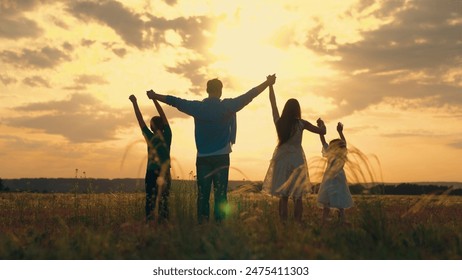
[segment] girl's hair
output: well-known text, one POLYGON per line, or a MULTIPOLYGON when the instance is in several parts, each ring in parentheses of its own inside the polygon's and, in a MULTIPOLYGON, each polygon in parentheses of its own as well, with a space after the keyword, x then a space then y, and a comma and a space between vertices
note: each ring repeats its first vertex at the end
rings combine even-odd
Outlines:
POLYGON ((301 111, 299 102, 295 99, 289 99, 286 103, 282 112, 281 116, 276 124, 276 128, 278 136, 279 142, 278 146, 280 146, 289 140, 292 135, 294 134, 296 125, 301 117, 301 111))
POLYGON ((338 138, 336 139, 334 139, 329 142, 329 147, 335 147, 342 148, 346 148, 346 145, 344 141, 338 138))
POLYGON ((330 141, 328 147, 327 151, 326 151, 329 156, 333 156, 335 157, 342 158, 346 159, 347 153, 348 151, 347 150, 345 141, 342 140, 337 138, 330 141))
MULTIPOLYGON (((155 116, 151 118, 151 123, 154 124, 155 128, 160 130, 163 134, 164 132, 164 124, 162 118, 159 116, 155 116)), ((153 132, 155 132, 154 130, 153 132)))

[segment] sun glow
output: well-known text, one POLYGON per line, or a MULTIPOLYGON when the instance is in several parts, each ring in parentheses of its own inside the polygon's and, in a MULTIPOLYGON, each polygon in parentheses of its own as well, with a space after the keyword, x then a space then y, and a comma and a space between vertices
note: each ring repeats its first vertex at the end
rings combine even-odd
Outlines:
MULTIPOLYGON (((209 50, 218 60, 209 67, 219 73, 227 75, 246 84, 261 79, 262 75, 276 73, 279 78, 284 78, 289 87, 286 91, 297 92, 302 88, 294 88, 294 84, 300 84, 300 80, 310 85, 322 83, 324 78, 338 75, 332 68, 325 62, 334 58, 321 56, 302 46, 306 40, 306 31, 311 27, 305 26, 301 27, 294 24, 294 15, 289 12, 286 7, 272 3, 265 5, 254 3, 251 8, 242 9, 238 6, 228 9, 226 14, 218 24, 214 42, 209 50)), ((315 22, 310 21, 309 25, 314 27, 315 22)))
POLYGON ((211 52, 218 57, 219 62, 215 63, 214 67, 220 69, 225 69, 230 74, 234 76, 240 76, 252 79, 260 78, 263 73, 269 73, 275 69, 281 68, 285 55, 283 51, 271 45, 270 40, 272 33, 277 26, 275 23, 269 24, 258 19, 257 15, 247 13, 242 11, 237 14, 228 17, 217 27, 216 40, 211 48, 211 52))

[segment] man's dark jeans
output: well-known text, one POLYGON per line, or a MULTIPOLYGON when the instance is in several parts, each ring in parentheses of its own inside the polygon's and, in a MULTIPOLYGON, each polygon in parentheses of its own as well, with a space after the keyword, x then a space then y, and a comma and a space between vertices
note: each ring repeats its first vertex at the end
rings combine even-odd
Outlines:
POLYGON ((224 219, 226 214, 228 180, 230 159, 229 158, 229 153, 224 155, 220 155, 203 157, 197 157, 196 161, 198 190, 197 207, 198 222, 208 221, 210 213, 210 202, 209 202, 212 183, 213 181, 214 189, 214 217, 216 221, 220 221, 224 219))

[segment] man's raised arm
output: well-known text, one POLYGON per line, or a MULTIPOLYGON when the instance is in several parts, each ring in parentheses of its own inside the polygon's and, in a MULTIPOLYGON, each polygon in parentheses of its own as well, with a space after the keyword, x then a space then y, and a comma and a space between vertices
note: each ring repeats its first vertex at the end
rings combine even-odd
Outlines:
POLYGON ((176 108, 180 111, 187 114, 191 116, 196 116, 201 113, 202 110, 200 104, 202 102, 196 101, 192 101, 183 99, 169 95, 164 95, 156 93, 152 90, 150 90, 146 92, 149 99, 160 101, 176 108))
POLYGON ((246 93, 235 98, 230 100, 231 107, 232 111, 236 112, 240 110, 248 104, 257 96, 263 92, 267 87, 275 84, 276 78, 276 74, 272 74, 274 75, 268 75, 266 80, 259 85, 253 88, 246 93))

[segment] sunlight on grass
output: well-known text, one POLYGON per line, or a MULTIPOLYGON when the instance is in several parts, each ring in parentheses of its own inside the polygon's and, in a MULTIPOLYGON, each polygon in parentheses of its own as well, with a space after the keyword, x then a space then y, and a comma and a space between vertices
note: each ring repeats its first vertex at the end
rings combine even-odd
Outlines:
POLYGON ((357 206, 347 211, 351 226, 339 227, 335 219, 322 228, 320 221, 321 211, 316 207, 316 196, 311 194, 305 197, 303 224, 298 224, 290 219, 285 224, 279 221, 277 210, 277 199, 261 193, 257 186, 251 184, 229 193, 229 204, 226 208, 228 218, 222 224, 210 223, 198 225, 196 215, 196 202, 197 188, 194 181, 175 181, 172 187, 170 202, 171 217, 168 225, 144 224, 144 193, 74 194, 0 193, 0 258, 5 259, 460 259, 462 255, 462 222, 453 218, 462 215, 461 197, 452 196, 436 197, 424 201, 418 196, 354 195, 357 206), (425 204, 417 211, 411 210, 420 204, 425 204))

